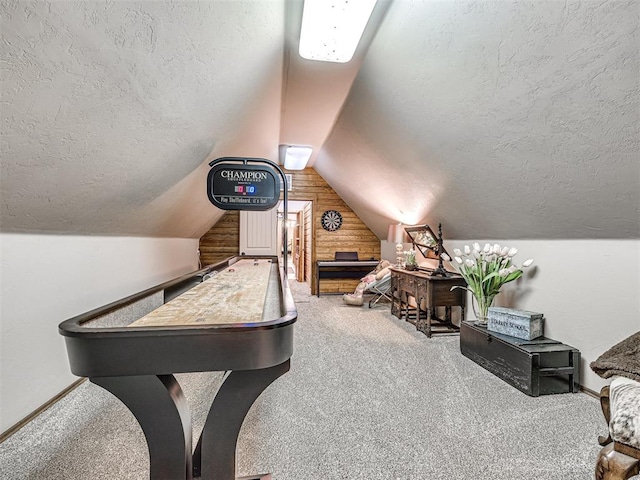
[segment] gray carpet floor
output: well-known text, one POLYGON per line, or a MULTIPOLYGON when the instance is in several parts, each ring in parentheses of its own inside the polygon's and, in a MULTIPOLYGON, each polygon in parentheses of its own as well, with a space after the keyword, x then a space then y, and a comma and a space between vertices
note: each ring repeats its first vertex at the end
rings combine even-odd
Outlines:
MULTIPOLYGON (((304 284, 292 286, 299 313, 291 371, 272 384, 255 403, 243 425, 238 445, 238 475, 272 472, 274 480, 349 479, 467 479, 514 480, 591 479, 598 451, 597 436, 606 430, 597 399, 581 393, 529 398, 461 355, 458 336, 441 336, 428 339, 410 324, 391 316, 388 304, 373 308, 343 306, 340 296, 310 296, 304 284)), ((61 479, 148 479, 148 460, 144 438, 133 416, 113 396, 87 381, 0 445, 0 479, 56 480, 61 479)), ((199 435, 212 397, 222 377, 221 373, 177 375, 192 407, 195 439, 199 435)))

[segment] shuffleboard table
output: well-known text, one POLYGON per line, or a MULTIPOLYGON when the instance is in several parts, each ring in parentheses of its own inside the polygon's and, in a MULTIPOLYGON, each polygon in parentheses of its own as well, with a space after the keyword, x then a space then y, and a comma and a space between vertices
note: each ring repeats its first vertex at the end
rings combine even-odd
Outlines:
POLYGON ((151 480, 190 480, 197 477, 210 480, 235 480, 237 439, 243 421, 250 407, 263 390, 288 370, 293 349, 293 328, 297 315, 284 270, 275 257, 234 257, 224 262, 60 323, 59 332, 64 336, 72 372, 111 392, 125 404, 140 423, 149 447, 151 480), (192 449, 192 431, 189 405, 173 373, 227 371, 225 379, 215 396, 197 446, 192 449), (161 304, 158 308, 145 307, 148 312, 133 321, 121 319, 132 315, 117 315, 159 295, 161 304))

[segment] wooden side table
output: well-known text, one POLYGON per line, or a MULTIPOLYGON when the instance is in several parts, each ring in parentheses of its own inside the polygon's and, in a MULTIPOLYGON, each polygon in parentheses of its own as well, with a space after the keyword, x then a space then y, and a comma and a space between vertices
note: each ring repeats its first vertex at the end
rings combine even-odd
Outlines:
POLYGON ((391 268, 393 297, 392 298, 391 313, 399 318, 403 318, 416 326, 418 330, 430 337, 434 334, 458 332, 460 328, 452 322, 452 307, 461 307, 461 322, 465 317, 465 307, 466 291, 460 288, 452 290, 454 286, 466 287, 466 283, 460 275, 451 272, 448 276, 434 276, 428 271, 419 270, 415 271, 410 271, 399 268, 391 268), (436 307, 444 307, 445 311, 444 318, 439 318, 435 311, 436 307), (409 305, 409 297, 414 297, 417 305, 414 313, 409 305))

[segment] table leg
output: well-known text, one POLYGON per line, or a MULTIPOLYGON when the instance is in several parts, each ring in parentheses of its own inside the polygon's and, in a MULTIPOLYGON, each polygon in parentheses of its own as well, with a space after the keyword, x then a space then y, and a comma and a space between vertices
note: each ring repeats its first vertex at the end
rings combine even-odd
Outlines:
POLYGON ((421 313, 421 309, 422 299, 420 298, 416 298, 416 329, 419 331, 424 332, 426 317, 427 312, 425 312, 425 314, 424 321, 421 313))
POLYGON ((89 380, 110 392, 126 405, 138 421, 146 438, 150 459, 150 480, 192 480, 192 436, 191 415, 187 401, 178 383, 173 375, 142 375, 140 376, 94 377, 89 380))
POLYGON ((570 364, 573 368, 573 374, 569 376, 569 391, 577 394, 580 390, 580 363, 581 353, 575 349, 574 351, 570 352, 570 364))
POLYGON ((531 388, 528 394, 533 397, 538 397, 540 394, 540 358, 539 354, 533 354, 531 358, 531 388))
POLYGON ((278 365, 263 369, 235 371, 229 372, 216 395, 206 420, 204 428, 194 453, 194 476, 201 475, 201 480, 235 480, 236 464, 236 446, 239 432, 246 415, 256 399, 270 384, 290 369, 290 359, 278 365))
MULTIPOLYGON (((406 321, 410 321, 411 310, 410 303, 410 298, 414 298, 414 301, 416 301, 415 295, 411 294, 407 294, 406 299, 407 297, 406 307, 407 305, 406 312, 406 321)), ((419 305, 417 305, 415 311, 415 323, 416 329, 419 329, 420 322, 419 309, 419 305)))
POLYGON ((401 312, 405 311, 403 312, 405 313, 401 313, 401 318, 404 318, 405 321, 409 321, 409 302, 407 293, 401 292, 400 301, 401 308, 401 312), (405 300, 407 301, 403 301, 403 298, 407 299, 405 300))

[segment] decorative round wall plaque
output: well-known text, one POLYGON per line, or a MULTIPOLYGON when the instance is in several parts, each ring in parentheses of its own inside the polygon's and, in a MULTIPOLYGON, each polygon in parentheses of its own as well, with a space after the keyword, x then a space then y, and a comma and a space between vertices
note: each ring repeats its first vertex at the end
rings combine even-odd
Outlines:
POLYGON ((337 211, 333 210, 327 210, 322 214, 321 221, 323 228, 328 231, 336 231, 341 227, 342 223, 342 218, 341 214, 337 211))

